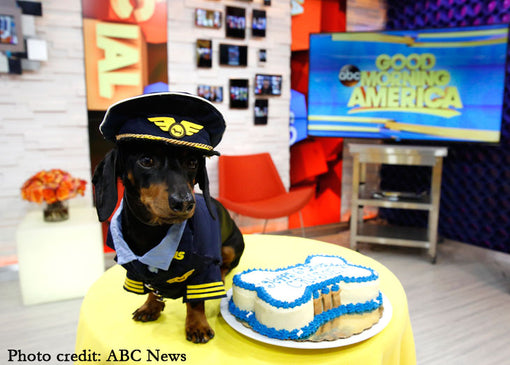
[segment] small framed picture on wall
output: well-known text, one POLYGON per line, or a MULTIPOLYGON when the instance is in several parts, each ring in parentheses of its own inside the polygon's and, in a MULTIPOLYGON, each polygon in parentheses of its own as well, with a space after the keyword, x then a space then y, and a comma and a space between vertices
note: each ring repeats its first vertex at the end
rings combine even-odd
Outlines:
POLYGON ((266 35, 266 11, 264 10, 258 10, 254 9, 252 13, 252 36, 255 37, 265 37, 266 35))
POLYGON ((221 28, 222 22, 222 12, 220 11, 197 8, 195 11, 195 25, 199 27, 212 28, 218 29, 221 28))
POLYGON ((268 115, 268 100, 266 99, 257 99, 255 100, 254 111, 254 124, 257 125, 267 125, 268 115))
POLYGON ((230 79, 229 86, 230 108, 247 109, 249 104, 249 79, 230 79))
POLYGON ((219 47, 220 58, 219 63, 220 65, 231 66, 247 66, 247 53, 248 49, 246 45, 224 44, 220 44, 219 47))
POLYGON ((199 39, 196 41, 197 67, 208 68, 212 68, 212 41, 210 40, 199 39))
POLYGON ((258 54, 258 62, 261 64, 265 64, 267 61, 267 53, 266 49, 259 49, 258 54))
POLYGON ((226 37, 245 39, 246 21, 245 8, 241 8, 228 6, 226 8, 226 17, 225 21, 226 25, 226 37))
POLYGON ((197 95, 208 100, 212 102, 222 102, 223 100, 223 87, 221 86, 202 85, 198 85, 197 88, 197 95))
POLYGON ((282 76, 278 75, 256 74, 255 79, 255 84, 254 91, 255 95, 267 95, 280 96, 282 88, 282 76))

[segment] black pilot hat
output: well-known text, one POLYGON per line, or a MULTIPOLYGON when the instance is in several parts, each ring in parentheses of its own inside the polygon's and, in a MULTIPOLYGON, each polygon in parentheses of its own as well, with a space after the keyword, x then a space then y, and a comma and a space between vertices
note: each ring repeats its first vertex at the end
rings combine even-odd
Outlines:
POLYGON ((214 149, 219 143, 225 130, 225 122, 223 116, 212 103, 200 97, 180 92, 161 92, 141 95, 119 101, 109 107, 99 128, 105 139, 115 142, 130 139, 141 139, 159 141, 178 146, 193 148, 200 151, 206 156, 219 155, 214 149))

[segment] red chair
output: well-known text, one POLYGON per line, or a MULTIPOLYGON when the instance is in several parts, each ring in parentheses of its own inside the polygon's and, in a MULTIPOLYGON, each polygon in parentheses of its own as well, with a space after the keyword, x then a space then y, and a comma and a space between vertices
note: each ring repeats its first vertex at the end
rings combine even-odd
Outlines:
MULTIPOLYGON (((265 220, 263 231, 264 233, 268 219, 286 217, 301 210, 307 204, 314 194, 314 186, 306 187, 287 192, 269 153, 262 153, 249 155, 227 156, 223 155, 219 157, 219 201, 228 209, 241 215, 265 220)), ((301 227, 304 228, 301 219, 301 227)))

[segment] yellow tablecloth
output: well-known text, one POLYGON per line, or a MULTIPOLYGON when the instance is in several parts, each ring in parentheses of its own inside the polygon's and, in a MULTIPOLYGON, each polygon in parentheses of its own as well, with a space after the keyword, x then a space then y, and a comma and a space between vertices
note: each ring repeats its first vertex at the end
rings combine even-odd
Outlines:
MULTIPOLYGON (((82 304, 78 328, 75 353, 85 360, 77 363, 100 363, 112 364, 115 359, 124 364, 156 363, 155 358, 159 357, 161 362, 170 362, 171 357, 163 354, 176 354, 177 361, 192 364, 250 364, 260 363, 283 364, 335 364, 370 365, 374 364, 407 365, 416 363, 414 342, 405 292, 397 278, 384 266, 370 258, 340 246, 302 238, 265 235, 245 235, 246 248, 240 264, 234 273, 250 268, 276 268, 302 262, 308 255, 320 253, 339 255, 354 263, 372 267, 380 274, 381 290, 390 300, 393 310, 391 321, 383 331, 371 338, 357 344, 331 349, 309 350, 287 348, 265 344, 248 338, 232 329, 220 315, 220 300, 206 301, 206 312, 210 325, 215 329, 216 337, 206 344, 194 344, 186 340, 184 331, 185 307, 181 300, 167 300, 164 312, 157 321, 146 323, 134 322, 130 314, 145 301, 145 297, 125 292, 122 287, 126 272, 119 264, 110 269, 91 287, 82 304)), ((226 289, 231 287, 233 273, 227 277, 226 289)))

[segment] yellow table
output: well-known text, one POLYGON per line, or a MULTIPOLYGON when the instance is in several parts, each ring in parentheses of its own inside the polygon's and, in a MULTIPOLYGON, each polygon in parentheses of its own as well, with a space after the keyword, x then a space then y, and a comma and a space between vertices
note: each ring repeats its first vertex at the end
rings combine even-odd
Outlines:
MULTIPOLYGON (((162 316, 156 322, 142 323, 131 320, 131 313, 145 301, 145 297, 125 292, 122 287, 126 272, 119 264, 110 269, 93 285, 83 301, 78 328, 75 354, 82 357, 76 363, 89 363, 95 359, 97 364, 111 364, 115 358, 125 364, 156 363, 155 358, 159 356, 160 362, 170 362, 170 356, 165 354, 173 354, 181 363, 183 359, 188 364, 252 364, 260 363, 283 364, 335 364, 370 365, 374 364, 403 365, 416 364, 414 342, 405 292, 397 278, 385 267, 372 259, 340 246, 302 238, 265 235, 245 235, 246 248, 240 264, 233 273, 250 268, 276 268, 302 262, 308 255, 321 253, 340 255, 353 263, 372 267, 380 274, 381 290, 390 300, 393 310, 391 321, 383 331, 371 338, 357 344, 330 349, 308 350, 287 348, 260 343, 237 332, 229 326, 220 315, 220 300, 206 302, 206 311, 209 322, 216 332, 215 338, 206 344, 194 344, 186 340, 184 331, 185 307, 181 300, 168 300, 162 316)), ((227 278, 226 288, 230 289, 232 282, 232 273, 227 278)))

